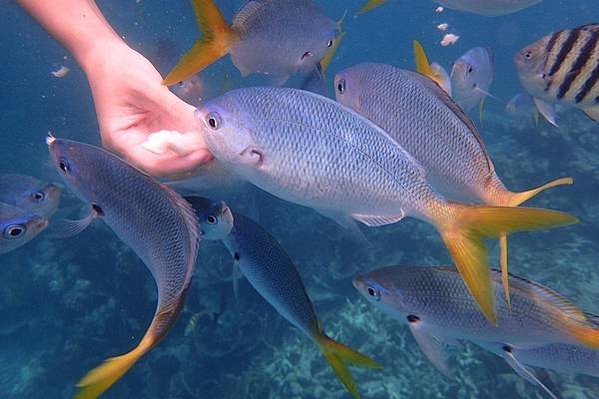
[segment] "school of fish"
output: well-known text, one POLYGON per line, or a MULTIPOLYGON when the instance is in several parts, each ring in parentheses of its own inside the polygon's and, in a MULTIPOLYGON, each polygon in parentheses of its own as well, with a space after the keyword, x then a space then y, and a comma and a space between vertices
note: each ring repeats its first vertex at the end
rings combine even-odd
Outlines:
MULTIPOLYGON (((534 176, 549 183, 524 191, 512 191, 503 183, 488 152, 478 122, 470 115, 476 108, 482 125, 485 101, 493 99, 494 49, 474 46, 446 68, 430 59, 420 42, 413 40, 415 69, 367 61, 337 71, 329 82, 326 75, 345 34, 343 22, 347 9, 331 17, 313 0, 251 0, 244 2, 229 23, 214 0, 191 0, 191 9, 202 35, 165 76, 163 83, 184 100, 197 106, 195 117, 214 160, 187 181, 161 182, 102 148, 49 135, 46 140, 52 163, 64 183, 88 208, 83 219, 50 221, 61 205, 59 185, 16 173, 0 174, 0 254, 18 250, 52 225, 50 238, 75 236, 101 218, 148 268, 158 289, 156 311, 144 335, 132 350, 106 360, 78 381, 75 399, 99 398, 168 335, 186 304, 202 240, 222 242, 232 258, 233 294, 239 299, 238 279, 244 277, 277 313, 313 341, 347 392, 356 399, 362 394, 348 367, 381 370, 375 354, 363 354, 327 336, 300 271, 282 245, 257 220, 237 212, 214 195, 249 183, 278 198, 314 210, 360 236, 361 229, 390 225, 410 216, 435 227, 453 262, 451 266, 389 266, 357 274, 353 279, 354 288, 375 307, 407 327, 427 359, 444 375, 453 376, 449 348, 460 349, 464 340, 504 359, 516 373, 554 399, 560 396, 543 383, 531 367, 599 376, 599 316, 586 312, 550 288, 508 272, 508 234, 576 225, 576 216, 556 210, 520 206, 549 188, 574 184, 569 176, 534 176), (263 86, 230 88, 224 94, 206 99, 201 71, 227 55, 243 79, 251 74, 265 77, 263 86), (492 269, 487 239, 499 239, 499 269, 492 269)), ((599 23, 573 27, 558 27, 512 56, 523 90, 506 104, 505 113, 516 120, 560 125, 559 111, 578 109, 595 122, 599 122, 599 23)), ((447 8, 488 17, 507 15, 533 6, 542 7, 542 0, 436 0, 438 14, 447 8)), ((186 151, 179 132, 162 131, 150 136, 143 147, 150 151, 186 151)), ((355 14, 373 12, 392 0, 369 0, 355 14)), ((437 26, 443 33, 450 27, 446 22, 437 26)))

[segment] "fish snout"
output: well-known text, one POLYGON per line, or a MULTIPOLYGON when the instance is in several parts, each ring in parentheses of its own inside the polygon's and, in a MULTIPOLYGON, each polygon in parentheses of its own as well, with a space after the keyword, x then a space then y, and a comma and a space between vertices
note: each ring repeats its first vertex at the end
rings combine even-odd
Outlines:
POLYGON ((29 223, 29 226, 38 231, 42 231, 48 227, 49 223, 48 219, 43 218, 38 216, 35 216, 30 219, 29 223))

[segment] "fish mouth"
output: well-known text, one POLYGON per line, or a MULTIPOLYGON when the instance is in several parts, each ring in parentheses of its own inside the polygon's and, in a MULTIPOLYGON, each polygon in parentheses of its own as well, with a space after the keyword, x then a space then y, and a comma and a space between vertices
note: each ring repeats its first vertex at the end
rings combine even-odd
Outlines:
POLYGON ((360 288, 363 284, 365 279, 365 277, 362 273, 358 274, 352 279, 352 284, 356 289, 360 290, 360 288))

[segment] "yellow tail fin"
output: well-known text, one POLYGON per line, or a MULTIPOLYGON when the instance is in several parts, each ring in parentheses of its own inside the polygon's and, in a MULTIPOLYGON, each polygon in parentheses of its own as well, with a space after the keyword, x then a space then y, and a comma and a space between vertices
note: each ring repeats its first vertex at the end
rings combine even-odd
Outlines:
POLYGON ((435 75, 430 66, 430 63, 427 56, 426 52, 421 44, 418 40, 413 40, 413 48, 415 63, 416 71, 421 74, 426 76, 434 80, 435 80, 435 75))
POLYGON ((235 31, 231 29, 213 0, 192 0, 196 18, 200 28, 204 36, 196 42, 190 50, 184 55, 176 66, 172 69, 164 80, 162 84, 169 86, 184 80, 203 69, 228 53, 231 45, 236 39, 238 35, 235 31))
POLYGON ((502 233, 537 230, 573 224, 578 221, 575 217, 561 212, 532 208, 497 207, 479 205, 468 205, 451 203, 451 219, 437 226, 441 235, 452 257, 468 288, 483 313, 491 323, 497 326, 497 318, 494 301, 486 247, 484 238, 497 237, 502 233))
MULTIPOLYGON (((564 178, 556 179, 545 184, 537 188, 523 192, 517 193, 513 193, 508 204, 510 206, 518 206, 523 203, 542 192, 548 189, 564 185, 569 185, 573 184, 573 179, 569 176, 564 178)), ((500 263, 502 274, 502 283, 508 306, 510 306, 510 302, 508 270, 507 238, 507 234, 502 233, 499 235, 500 247, 500 263)))
POLYGON ((134 349, 126 354, 105 360, 101 365, 88 372, 77 384, 78 391, 73 399, 93 399, 98 397, 108 389, 126 373, 137 361, 137 360, 147 352, 151 346, 147 344, 143 341, 134 349))
POLYGON ((347 366, 352 365, 368 368, 377 369, 383 369, 380 365, 371 359, 352 349, 344 345, 329 338, 326 334, 323 333, 316 338, 317 342, 327 361, 339 379, 355 399, 360 398, 360 394, 357 386, 347 366))
POLYGON ((386 2, 388 0, 369 0, 361 7, 357 13, 358 14, 363 14, 373 9, 378 7, 386 2))

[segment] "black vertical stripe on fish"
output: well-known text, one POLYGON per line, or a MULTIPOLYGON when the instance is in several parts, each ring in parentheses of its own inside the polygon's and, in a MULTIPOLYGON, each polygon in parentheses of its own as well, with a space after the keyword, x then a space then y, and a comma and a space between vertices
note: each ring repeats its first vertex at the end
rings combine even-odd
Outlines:
POLYGON ((577 94, 575 98, 575 102, 578 103, 584 101, 587 96, 595 85, 599 79, 599 62, 598 62, 594 69, 577 94))
POLYGON ((559 37, 562 32, 557 32, 552 35, 546 47, 546 51, 544 52, 548 55, 547 58, 546 56, 544 69, 546 72, 547 68, 547 64, 549 61, 549 55, 552 54, 553 49, 559 37))
POLYGON ((577 41, 580 35, 580 29, 572 29, 569 33, 567 38, 562 45, 560 49, 557 57, 548 74, 549 76, 553 76, 561 67, 564 61, 570 52, 577 41))
POLYGON ((570 89, 573 83, 580 75, 580 74, 587 64, 592 58, 597 44, 599 41, 599 34, 593 32, 592 34, 588 35, 586 43, 581 48, 578 56, 572 66, 569 72, 565 75, 565 79, 560 86, 557 95, 557 99, 562 99, 570 89))

